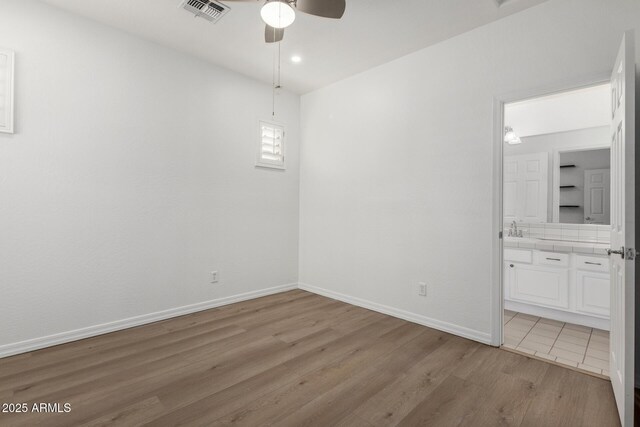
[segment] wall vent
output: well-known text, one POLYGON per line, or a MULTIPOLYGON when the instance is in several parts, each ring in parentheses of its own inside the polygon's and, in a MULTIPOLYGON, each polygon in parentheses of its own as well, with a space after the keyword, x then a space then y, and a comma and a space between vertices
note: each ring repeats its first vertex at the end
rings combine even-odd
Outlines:
POLYGON ((193 13, 196 17, 200 17, 214 23, 220 20, 230 9, 228 6, 213 0, 183 0, 181 7, 189 12, 193 13))

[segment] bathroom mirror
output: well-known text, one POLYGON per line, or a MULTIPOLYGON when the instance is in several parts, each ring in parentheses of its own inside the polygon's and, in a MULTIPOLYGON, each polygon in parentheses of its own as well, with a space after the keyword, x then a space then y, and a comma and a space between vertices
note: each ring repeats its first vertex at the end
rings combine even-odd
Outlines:
POLYGON ((578 148, 566 150, 559 150, 554 152, 553 206, 553 222, 568 224, 591 224, 606 225, 610 224, 610 149, 604 145, 600 147, 578 148))
POLYGON ((593 228, 610 224, 610 99, 611 87, 606 84, 519 101, 505 105, 504 116, 503 177, 503 213, 504 223, 593 225, 593 228))

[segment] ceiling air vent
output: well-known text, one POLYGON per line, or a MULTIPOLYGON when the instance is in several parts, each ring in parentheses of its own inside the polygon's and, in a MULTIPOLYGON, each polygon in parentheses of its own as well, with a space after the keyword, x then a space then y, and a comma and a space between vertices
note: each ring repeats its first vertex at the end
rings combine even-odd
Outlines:
POLYGON ((183 0, 181 7, 186 10, 192 13, 197 17, 203 18, 211 22, 215 23, 223 17, 230 9, 229 7, 218 2, 210 0, 183 0))

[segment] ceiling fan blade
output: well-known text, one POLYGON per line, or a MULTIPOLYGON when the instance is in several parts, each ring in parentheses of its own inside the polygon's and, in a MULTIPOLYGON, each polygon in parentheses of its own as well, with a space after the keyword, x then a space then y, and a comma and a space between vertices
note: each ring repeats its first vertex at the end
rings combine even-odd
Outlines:
POLYGON ((296 8, 302 12, 313 15, 322 17, 338 19, 342 18, 346 7, 346 0, 297 0, 296 4, 296 8))
POLYGON ((284 28, 274 28, 266 24, 265 29, 265 41, 268 43, 280 42, 283 38, 284 32, 284 28))

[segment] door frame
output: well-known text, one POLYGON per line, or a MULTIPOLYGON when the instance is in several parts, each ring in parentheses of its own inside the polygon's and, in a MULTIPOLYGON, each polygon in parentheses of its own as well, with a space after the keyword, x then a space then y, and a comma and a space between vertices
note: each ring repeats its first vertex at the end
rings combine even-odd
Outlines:
POLYGON ((610 71, 566 80, 539 87, 525 90, 510 92, 494 96, 493 101, 494 124, 493 135, 493 172, 492 236, 491 297, 491 335, 490 342, 492 346, 501 347, 504 341, 503 330, 504 289, 503 284, 504 280, 503 273, 503 242, 500 233, 503 229, 503 167, 504 145, 504 105, 510 103, 606 84, 610 82, 610 71))

